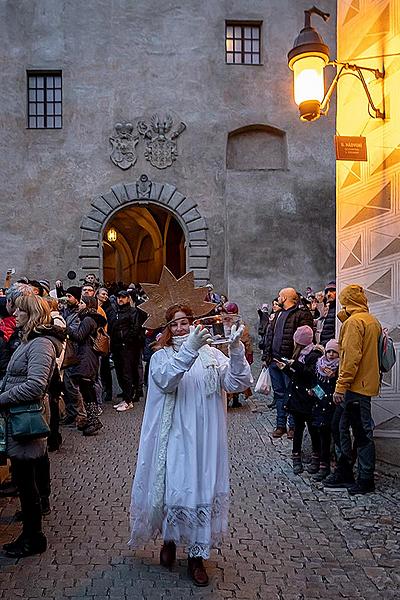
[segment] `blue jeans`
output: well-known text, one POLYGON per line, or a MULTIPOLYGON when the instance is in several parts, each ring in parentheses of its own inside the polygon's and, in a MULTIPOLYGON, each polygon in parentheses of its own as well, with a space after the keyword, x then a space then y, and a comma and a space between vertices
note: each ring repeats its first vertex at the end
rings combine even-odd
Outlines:
POLYGON ((375 462, 375 447, 373 439, 373 431, 371 411, 371 398, 367 396, 350 391, 346 391, 343 404, 343 411, 339 421, 340 447, 341 452, 350 463, 352 458, 352 442, 350 434, 350 426, 352 430, 357 451, 357 460, 358 478, 364 480, 371 480, 374 478, 375 462))
POLYGON ((289 415, 285 407, 288 397, 288 388, 290 381, 289 377, 286 375, 272 362, 269 367, 269 371, 271 378, 272 386, 274 393, 274 398, 276 402, 277 414, 277 421, 276 426, 286 429, 287 425, 287 421, 290 428, 294 428, 294 422, 293 417, 289 415))

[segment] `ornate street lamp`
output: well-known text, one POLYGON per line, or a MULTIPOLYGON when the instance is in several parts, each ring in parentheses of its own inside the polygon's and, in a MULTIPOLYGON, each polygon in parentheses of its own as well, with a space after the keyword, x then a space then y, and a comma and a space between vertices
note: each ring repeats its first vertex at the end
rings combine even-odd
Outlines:
POLYGON ((115 228, 111 227, 107 232, 107 240, 110 242, 114 242, 116 241, 118 236, 117 232, 115 228))
POLYGON ((322 115, 328 115, 330 100, 340 77, 352 71, 354 75, 360 79, 368 99, 370 117, 385 119, 385 113, 376 107, 373 101, 364 78, 362 71, 368 71, 373 73, 377 79, 384 77, 384 72, 379 70, 346 63, 342 63, 335 60, 330 60, 329 49, 318 32, 311 25, 311 15, 315 13, 327 21, 330 15, 313 6, 311 9, 305 10, 305 25, 294 42, 294 46, 288 54, 288 66, 294 73, 294 99, 299 108, 300 119, 304 121, 315 121, 322 115), (329 65, 339 68, 328 90, 325 95, 324 76, 324 68, 329 65))

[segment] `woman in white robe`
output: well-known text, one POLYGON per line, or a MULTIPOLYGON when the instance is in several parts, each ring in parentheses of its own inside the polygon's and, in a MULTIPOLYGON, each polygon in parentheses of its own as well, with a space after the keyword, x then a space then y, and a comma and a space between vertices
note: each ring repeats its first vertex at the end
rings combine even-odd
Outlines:
POLYGON ((141 434, 137 464, 132 490, 130 547, 138 546, 162 533, 164 541, 160 556, 161 564, 171 568, 176 556, 176 544, 185 544, 189 550, 188 571, 196 585, 208 585, 208 578, 202 560, 209 558, 210 549, 218 544, 227 529, 229 500, 229 474, 226 419, 226 392, 241 392, 252 383, 250 368, 246 360, 244 347, 240 340, 242 329, 233 328, 230 344, 230 359, 214 347, 209 346, 210 334, 206 329, 189 327, 193 321, 191 308, 176 304, 167 311, 166 317, 169 324, 159 342, 159 350, 151 357, 148 393, 141 434))

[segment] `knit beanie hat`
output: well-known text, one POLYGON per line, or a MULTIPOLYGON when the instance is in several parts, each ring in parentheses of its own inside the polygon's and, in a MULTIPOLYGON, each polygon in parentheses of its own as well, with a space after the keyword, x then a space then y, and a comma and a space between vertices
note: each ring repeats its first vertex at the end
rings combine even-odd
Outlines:
POLYGON ((239 311, 237 303, 229 302, 223 305, 223 311, 229 314, 238 314, 239 311))
POLYGON ((335 291, 336 291, 336 282, 334 281, 332 281, 328 283, 325 288, 324 293, 327 293, 328 290, 335 291))
POLYGON ((71 286, 66 290, 66 294, 69 294, 79 301, 80 301, 81 297, 81 287, 77 286, 71 286))
POLYGON ((39 282, 44 290, 48 293, 50 292, 50 282, 47 280, 42 279, 44 280, 39 280, 39 282))
POLYGON ((294 342, 302 346, 307 346, 313 342, 313 331, 311 327, 307 325, 298 327, 293 336, 294 342))
POLYGON ((328 341, 325 347, 325 352, 329 351, 327 350, 332 350, 339 354, 340 353, 340 349, 338 341, 336 339, 332 339, 328 341))

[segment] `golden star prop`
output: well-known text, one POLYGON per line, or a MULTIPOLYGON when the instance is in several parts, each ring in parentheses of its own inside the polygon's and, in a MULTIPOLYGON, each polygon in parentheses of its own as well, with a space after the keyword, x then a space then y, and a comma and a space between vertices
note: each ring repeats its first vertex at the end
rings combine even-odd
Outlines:
POLYGON ((148 318, 142 326, 151 329, 156 329, 166 325, 166 311, 175 304, 186 305, 190 307, 197 318, 205 315, 215 308, 216 304, 204 300, 208 292, 208 287, 194 288, 194 273, 190 271, 177 280, 170 270, 164 265, 159 284, 142 283, 140 284, 145 291, 149 299, 139 306, 140 309, 148 314, 148 318))

